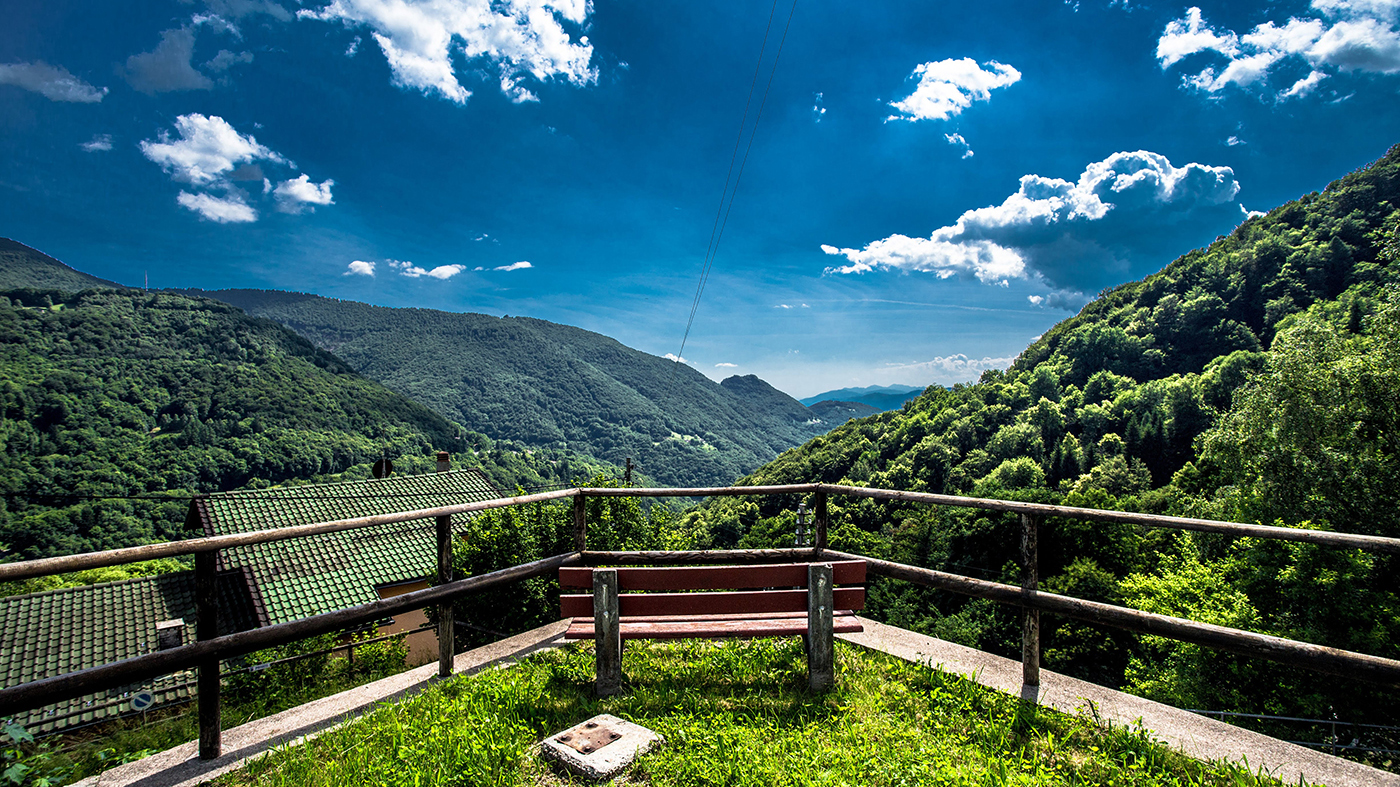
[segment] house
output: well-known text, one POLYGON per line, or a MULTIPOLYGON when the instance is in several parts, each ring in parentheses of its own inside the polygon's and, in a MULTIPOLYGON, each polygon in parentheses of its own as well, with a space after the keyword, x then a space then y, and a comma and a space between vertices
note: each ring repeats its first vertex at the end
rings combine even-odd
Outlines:
MULTIPOLYGON (((362 604, 430 586, 436 567, 435 523, 428 519, 221 550, 216 564, 220 634, 276 624, 362 604)), ((185 572, 0 598, 0 679, 6 687, 112 662, 195 640, 194 572, 185 572)), ((500 497, 500 492, 476 469, 352 482, 237 491, 199 496, 190 503, 185 523, 192 536, 240 533, 445 506, 500 497)), ((41 708, 12 718, 35 734, 58 731, 132 713, 131 698, 143 690, 152 693, 151 707, 189 699, 193 693, 193 674, 186 672, 41 708)), ((411 665, 437 658, 436 632, 427 630, 408 636, 411 665)), ((421 609, 381 622, 379 633, 407 632, 427 624, 421 609)), ((451 524, 459 533, 470 515, 459 515, 451 524)))

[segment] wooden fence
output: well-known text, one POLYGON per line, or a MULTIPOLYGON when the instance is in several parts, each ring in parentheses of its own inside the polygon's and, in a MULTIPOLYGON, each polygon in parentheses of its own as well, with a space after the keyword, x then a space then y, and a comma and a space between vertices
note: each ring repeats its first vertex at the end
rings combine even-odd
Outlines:
MULTIPOLYGON (((197 669, 201 759, 220 756, 220 661, 312 636, 339 631, 533 577, 550 575, 565 565, 680 564, 864 559, 872 573, 1023 608, 1023 683, 1039 686, 1039 613, 1048 612, 1113 628, 1165 637, 1324 672, 1400 687, 1400 661, 1038 591, 1038 528, 1046 516, 1292 541, 1400 555, 1400 539, 1030 503, 823 484, 671 489, 616 489, 576 488, 436 508, 6 564, 0 564, 0 582, 180 555, 195 555, 197 640, 193 643, 0 690, 0 716, 187 669, 197 669), (221 636, 215 636, 215 558, 220 549, 423 519, 435 520, 440 585, 312 617, 221 636), (827 544, 828 498, 831 494, 1016 513, 1021 521, 1022 584, 1016 586, 830 550, 827 544), (631 552, 587 551, 585 501, 590 497, 689 497, 794 495, 813 496, 815 542, 812 547, 792 549, 631 552), (561 499, 573 499, 573 551, 463 580, 451 577, 450 516, 561 499)), ((454 621, 450 614, 439 616, 439 676, 452 674, 454 621)))

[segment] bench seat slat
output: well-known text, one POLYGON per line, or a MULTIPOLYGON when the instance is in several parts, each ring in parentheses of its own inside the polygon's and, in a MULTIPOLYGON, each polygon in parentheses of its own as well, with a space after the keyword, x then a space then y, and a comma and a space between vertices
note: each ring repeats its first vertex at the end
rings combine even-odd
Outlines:
MULTIPOLYGON (((788 612, 806 612, 808 602, 806 590, 772 590, 708 593, 669 593, 623 594, 619 596, 620 616, 625 617, 668 615, 689 615, 788 612)), ((591 616, 593 612, 593 596, 589 595, 560 595, 561 617, 580 617, 591 616)), ((865 588, 836 588, 833 592, 834 609, 860 610, 864 608, 865 588)))
MULTIPOLYGON (((807 633, 807 621, 804 617, 769 617, 754 619, 698 619, 672 620, 645 618, 623 618, 620 623, 621 639, 750 638, 801 635, 807 633)), ((854 633, 863 631, 863 626, 851 611, 838 612, 833 621, 833 633, 854 633)), ((594 635, 592 620, 576 619, 566 632, 565 639, 592 639, 594 635)))
MULTIPOLYGON (((660 591, 722 589, 748 589, 790 587, 807 587, 808 563, 738 566, 617 567, 620 591, 640 590, 660 591)), ((866 580, 866 563, 862 561, 837 561, 830 563, 833 567, 833 583, 837 585, 863 584, 866 580)), ((592 567, 563 567, 559 572, 560 586, 567 588, 592 588, 592 567)))

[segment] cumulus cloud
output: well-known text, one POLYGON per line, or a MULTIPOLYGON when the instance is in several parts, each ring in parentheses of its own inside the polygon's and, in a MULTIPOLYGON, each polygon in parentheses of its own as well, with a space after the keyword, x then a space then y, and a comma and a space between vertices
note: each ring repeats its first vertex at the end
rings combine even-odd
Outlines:
POLYGON ((395 85, 441 96, 456 103, 464 103, 472 93, 459 82, 453 57, 496 71, 502 92, 516 103, 539 100, 537 96, 519 83, 526 77, 541 82, 557 78, 578 86, 596 83, 598 71, 590 65, 593 49, 586 35, 574 40, 563 25, 584 26, 591 11, 590 0, 430 0, 414 3, 403 0, 333 0, 322 8, 299 10, 299 17, 339 23, 352 28, 367 27, 387 59, 395 85))
POLYGON ((899 114, 892 115, 886 120, 945 120, 960 113, 974 102, 989 100, 991 90, 1008 86, 1020 80, 1021 72, 1010 66, 992 60, 980 67, 971 57, 924 63, 917 66, 911 76, 920 79, 913 93, 904 99, 890 104, 899 114))
POLYGON ((299 213, 317 206, 333 204, 331 193, 332 179, 316 184, 306 173, 275 185, 264 173, 263 165, 296 169, 295 163, 256 141, 252 135, 243 135, 221 117, 194 113, 177 117, 174 136, 163 129, 154 140, 142 140, 139 147, 148 159, 162 167, 175 181, 188 184, 206 193, 181 192, 178 204, 220 223, 256 221, 257 213, 234 182, 261 182, 264 201, 270 197, 282 212, 299 213), (210 191, 223 191, 225 196, 213 196, 210 191))
POLYGON ((1184 85, 1214 95, 1230 86, 1255 90, 1281 101, 1312 95, 1322 81, 1337 72, 1400 73, 1400 30, 1396 29, 1400 6, 1395 0, 1312 0, 1311 15, 1290 17, 1286 22, 1265 21, 1244 34, 1209 26, 1198 7, 1190 7, 1182 18, 1169 22, 1158 41, 1156 55, 1162 69, 1169 69, 1193 55, 1210 54, 1216 62, 1183 77, 1184 85), (1286 81, 1276 85, 1279 76, 1286 81))
POLYGON ((1139 151, 1118 153, 1088 165, 1075 182, 1032 174, 1021 177, 1019 189, 1001 204, 967 211, 954 224, 935 229, 927 239, 895 234, 858 249, 822 245, 825 254, 846 257, 847 264, 826 269, 828 273, 847 274, 887 269, 930 273, 944 279, 956 276, 1004 286, 1016 279, 1040 282, 1070 298, 1100 281, 1128 272, 1134 257, 1159 253, 1163 236, 1184 221, 1211 221, 1235 215, 1232 201, 1240 188, 1231 169, 1192 163, 1176 168, 1161 154, 1139 151))
POLYGON ((356 260, 349 263, 346 272, 342 275, 361 275, 373 277, 375 272, 376 263, 365 261, 356 260))
POLYGON ((195 38, 194 30, 190 26, 162 31, 160 42, 153 51, 132 55, 125 63, 125 78, 136 90, 149 94, 173 91, 210 89, 214 84, 208 77, 193 67, 191 63, 195 38))
POLYGON ((300 213, 306 210, 314 210, 313 206, 334 204, 330 190, 335 181, 329 179, 319 184, 312 182, 307 174, 303 174, 296 178, 283 181, 275 187, 272 192, 278 203, 279 210, 288 213, 300 213))
POLYGON ((259 160, 285 164, 289 163, 286 159, 256 141, 252 135, 241 135, 221 117, 194 113, 177 117, 175 125, 179 138, 172 138, 167 131, 161 131, 157 141, 145 140, 140 143, 141 149, 148 159, 161 166, 177 180, 197 185, 208 185, 220 180, 239 164, 259 160))
POLYGON ((949 144, 963 149, 962 158, 966 159, 974 156, 974 154, 965 138, 960 133, 944 134, 946 140, 949 144))
POLYGON ((715 368, 736 368, 739 366, 737 364, 726 362, 723 362, 715 364, 715 368))
POLYGON ((256 221, 257 217, 256 211, 244 201, 236 191, 224 197, 218 197, 205 193, 194 194, 183 191, 177 196, 177 202, 184 207, 197 213, 206 219, 220 223, 244 223, 256 221))
POLYGON ((684 364, 689 364, 690 362, 683 357, 670 353, 666 353, 663 357, 670 361, 677 362, 684 364))
POLYGON ((823 104, 823 93, 818 92, 814 94, 814 104, 812 108, 812 116, 815 123, 820 123, 827 111, 823 104))
POLYGON ((95 87, 85 82, 61 67, 50 65, 42 61, 0 64, 0 84, 9 84, 37 93, 53 101, 81 103, 99 103, 109 90, 105 87, 95 87))
POLYGON ((87 152, 102 152, 112 150, 112 138, 110 134, 99 134, 94 136, 92 140, 80 144, 80 147, 87 152))
POLYGON ((442 265, 431 269, 425 269, 415 265, 410 262, 389 260, 388 264, 402 275, 409 278, 419 278, 425 276, 442 280, 448 279, 464 271, 466 267, 459 264, 442 265))
POLYGON ((533 268, 533 265, 527 261, 519 261, 508 265, 498 266, 492 269, 494 270, 499 271, 513 271, 533 268))

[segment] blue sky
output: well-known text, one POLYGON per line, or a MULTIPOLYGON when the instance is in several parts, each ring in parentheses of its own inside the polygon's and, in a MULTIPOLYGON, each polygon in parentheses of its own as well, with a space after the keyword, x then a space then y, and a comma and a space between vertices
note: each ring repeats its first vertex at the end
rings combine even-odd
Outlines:
POLYGON ((683 356, 710 377, 755 373, 796 397, 853 385, 953 383, 1006 364, 1033 339, 1105 287, 1141 277, 1236 226, 1245 216, 1319 188, 1400 143, 1400 0, 1316 0, 1309 2, 1081 2, 691 3, 548 0, 195 0, 128 4, 11 0, 0 36, 0 232, 96 275, 138 286, 279 288, 380 304, 538 317, 594 330, 656 355, 678 352, 715 224, 751 84, 740 180, 683 356), (761 67, 755 71, 771 8, 776 10, 761 67))

